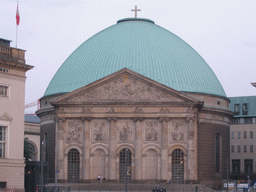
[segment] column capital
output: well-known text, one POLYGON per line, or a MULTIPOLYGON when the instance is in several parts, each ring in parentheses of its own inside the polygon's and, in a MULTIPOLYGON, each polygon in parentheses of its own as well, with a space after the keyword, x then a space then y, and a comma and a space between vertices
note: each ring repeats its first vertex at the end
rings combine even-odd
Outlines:
POLYGON ((118 118, 116 117, 107 117, 107 121, 110 122, 112 121, 117 122, 118 118))
POLYGON ((65 121, 67 119, 64 117, 55 117, 54 121, 55 119, 55 122, 59 122, 60 123, 65 121))
POLYGON ((82 117, 79 119, 83 122, 88 121, 88 122, 92 120, 92 117, 82 117))
POLYGON ((161 122, 166 121, 167 122, 171 119, 168 117, 160 117, 159 119, 161 122))
POLYGON ((144 119, 144 117, 133 117, 133 119, 136 123, 138 121, 142 122, 144 119))
POLYGON ((191 121, 195 122, 196 121, 196 117, 186 117, 186 121, 188 122, 191 121))

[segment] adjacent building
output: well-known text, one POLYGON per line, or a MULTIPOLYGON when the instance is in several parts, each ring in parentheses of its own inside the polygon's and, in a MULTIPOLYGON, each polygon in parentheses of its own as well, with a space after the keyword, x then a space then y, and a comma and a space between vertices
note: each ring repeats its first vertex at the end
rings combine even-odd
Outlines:
POLYGON ((256 139, 255 141, 256 135, 256 96, 245 96, 243 97, 230 97, 230 108, 234 113, 234 117, 232 121, 232 125, 230 127, 230 165, 231 177, 232 179, 247 180, 249 175, 251 179, 256 179, 256 139))
POLYGON ((25 123, 24 136, 25 140, 29 143, 30 147, 31 148, 33 152, 31 155, 30 161, 40 161, 40 118, 35 115, 33 115, 25 114, 25 123))
POLYGON ((14 188, 17 190, 24 190, 24 169, 25 165, 23 157, 24 135, 24 112, 25 90, 26 72, 34 67, 25 64, 25 51, 17 48, 10 47, 10 40, 0 39, 0 188, 14 188))
POLYGON ((127 160, 129 174, 128 178, 130 182, 140 183, 147 182, 165 182, 169 180, 174 183, 202 183, 211 187, 219 187, 227 174, 227 165, 226 161, 229 155, 230 122, 232 118, 232 113, 229 109, 229 101, 217 77, 200 55, 184 41, 172 33, 155 24, 152 20, 140 18, 128 18, 119 20, 116 24, 95 35, 86 41, 71 54, 56 73, 40 101, 42 107, 36 113, 40 117, 41 137, 44 144, 43 148, 43 159, 49 162, 49 182, 54 182, 54 178, 58 178, 58 182, 88 182, 95 181, 98 175, 103 175, 108 182, 124 182, 126 171, 125 160, 127 160))

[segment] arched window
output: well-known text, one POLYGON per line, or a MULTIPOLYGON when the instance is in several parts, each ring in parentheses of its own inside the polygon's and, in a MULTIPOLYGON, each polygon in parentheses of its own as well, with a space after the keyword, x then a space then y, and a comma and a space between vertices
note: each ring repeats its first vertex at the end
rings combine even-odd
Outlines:
POLYGON ((182 150, 180 149, 175 149, 172 153, 172 182, 175 183, 183 183, 184 181, 184 154, 182 150))
POLYGON ((74 183, 78 183, 79 181, 79 174, 80 158, 79 151, 76 149, 71 149, 68 153, 68 182, 74 183))
POLYGON ((131 151, 128 149, 123 149, 120 151, 119 168, 119 178, 120 182, 125 182, 125 177, 127 173, 127 181, 130 182, 131 182, 131 165, 132 167, 131 151), (127 164, 127 171, 126 168, 126 162, 127 164))
POLYGON ((44 149, 44 153, 43 158, 44 156, 44 161, 48 161, 48 132, 45 132, 44 135, 44 147, 43 145, 44 149))
POLYGON ((217 173, 220 172, 220 163, 221 149, 221 138, 220 133, 217 133, 216 136, 216 145, 215 143, 216 147, 216 158, 215 156, 216 161, 215 163, 216 165, 216 171, 217 173))
POLYGON ((31 148, 30 159, 32 161, 36 161, 37 160, 36 157, 36 146, 30 142, 28 140, 28 146, 30 150, 31 148))

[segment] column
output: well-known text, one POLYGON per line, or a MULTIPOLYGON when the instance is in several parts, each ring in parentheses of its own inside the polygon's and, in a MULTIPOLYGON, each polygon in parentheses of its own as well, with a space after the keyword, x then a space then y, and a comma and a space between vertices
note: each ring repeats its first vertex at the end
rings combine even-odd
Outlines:
POLYGON ((116 175, 116 143, 116 133, 117 135, 116 124, 117 118, 108 118, 109 123, 110 122, 109 139, 109 149, 108 166, 108 175, 106 175, 106 179, 109 180, 117 180, 116 175))
POLYGON ((192 118, 187 118, 188 126, 188 140, 187 147, 188 151, 187 158, 187 178, 183 178, 185 179, 190 180, 197 180, 197 141, 197 137, 196 126, 194 122, 195 120, 192 118))
POLYGON ((142 123, 143 119, 141 118, 134 118, 135 124, 135 163, 134 167, 135 173, 135 181, 139 181, 142 180, 142 168, 143 170, 142 163, 142 123))
POLYGON ((168 178, 168 124, 169 118, 160 118, 161 124, 162 125, 161 128, 161 166, 158 167, 161 168, 161 180, 167 180, 168 178))
POLYGON ((91 118, 85 118, 84 120, 84 124, 83 141, 83 157, 84 155, 83 162, 83 180, 90 180, 90 142, 91 138, 90 138, 91 122, 90 124, 91 118))

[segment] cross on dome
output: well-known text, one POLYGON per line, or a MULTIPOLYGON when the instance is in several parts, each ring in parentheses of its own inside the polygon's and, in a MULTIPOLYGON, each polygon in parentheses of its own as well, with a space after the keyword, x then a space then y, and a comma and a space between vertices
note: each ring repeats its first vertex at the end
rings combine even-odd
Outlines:
POLYGON ((141 9, 137 9, 137 6, 135 6, 135 9, 132 9, 130 10, 135 12, 135 18, 137 18, 137 12, 140 11, 141 11, 141 9))

